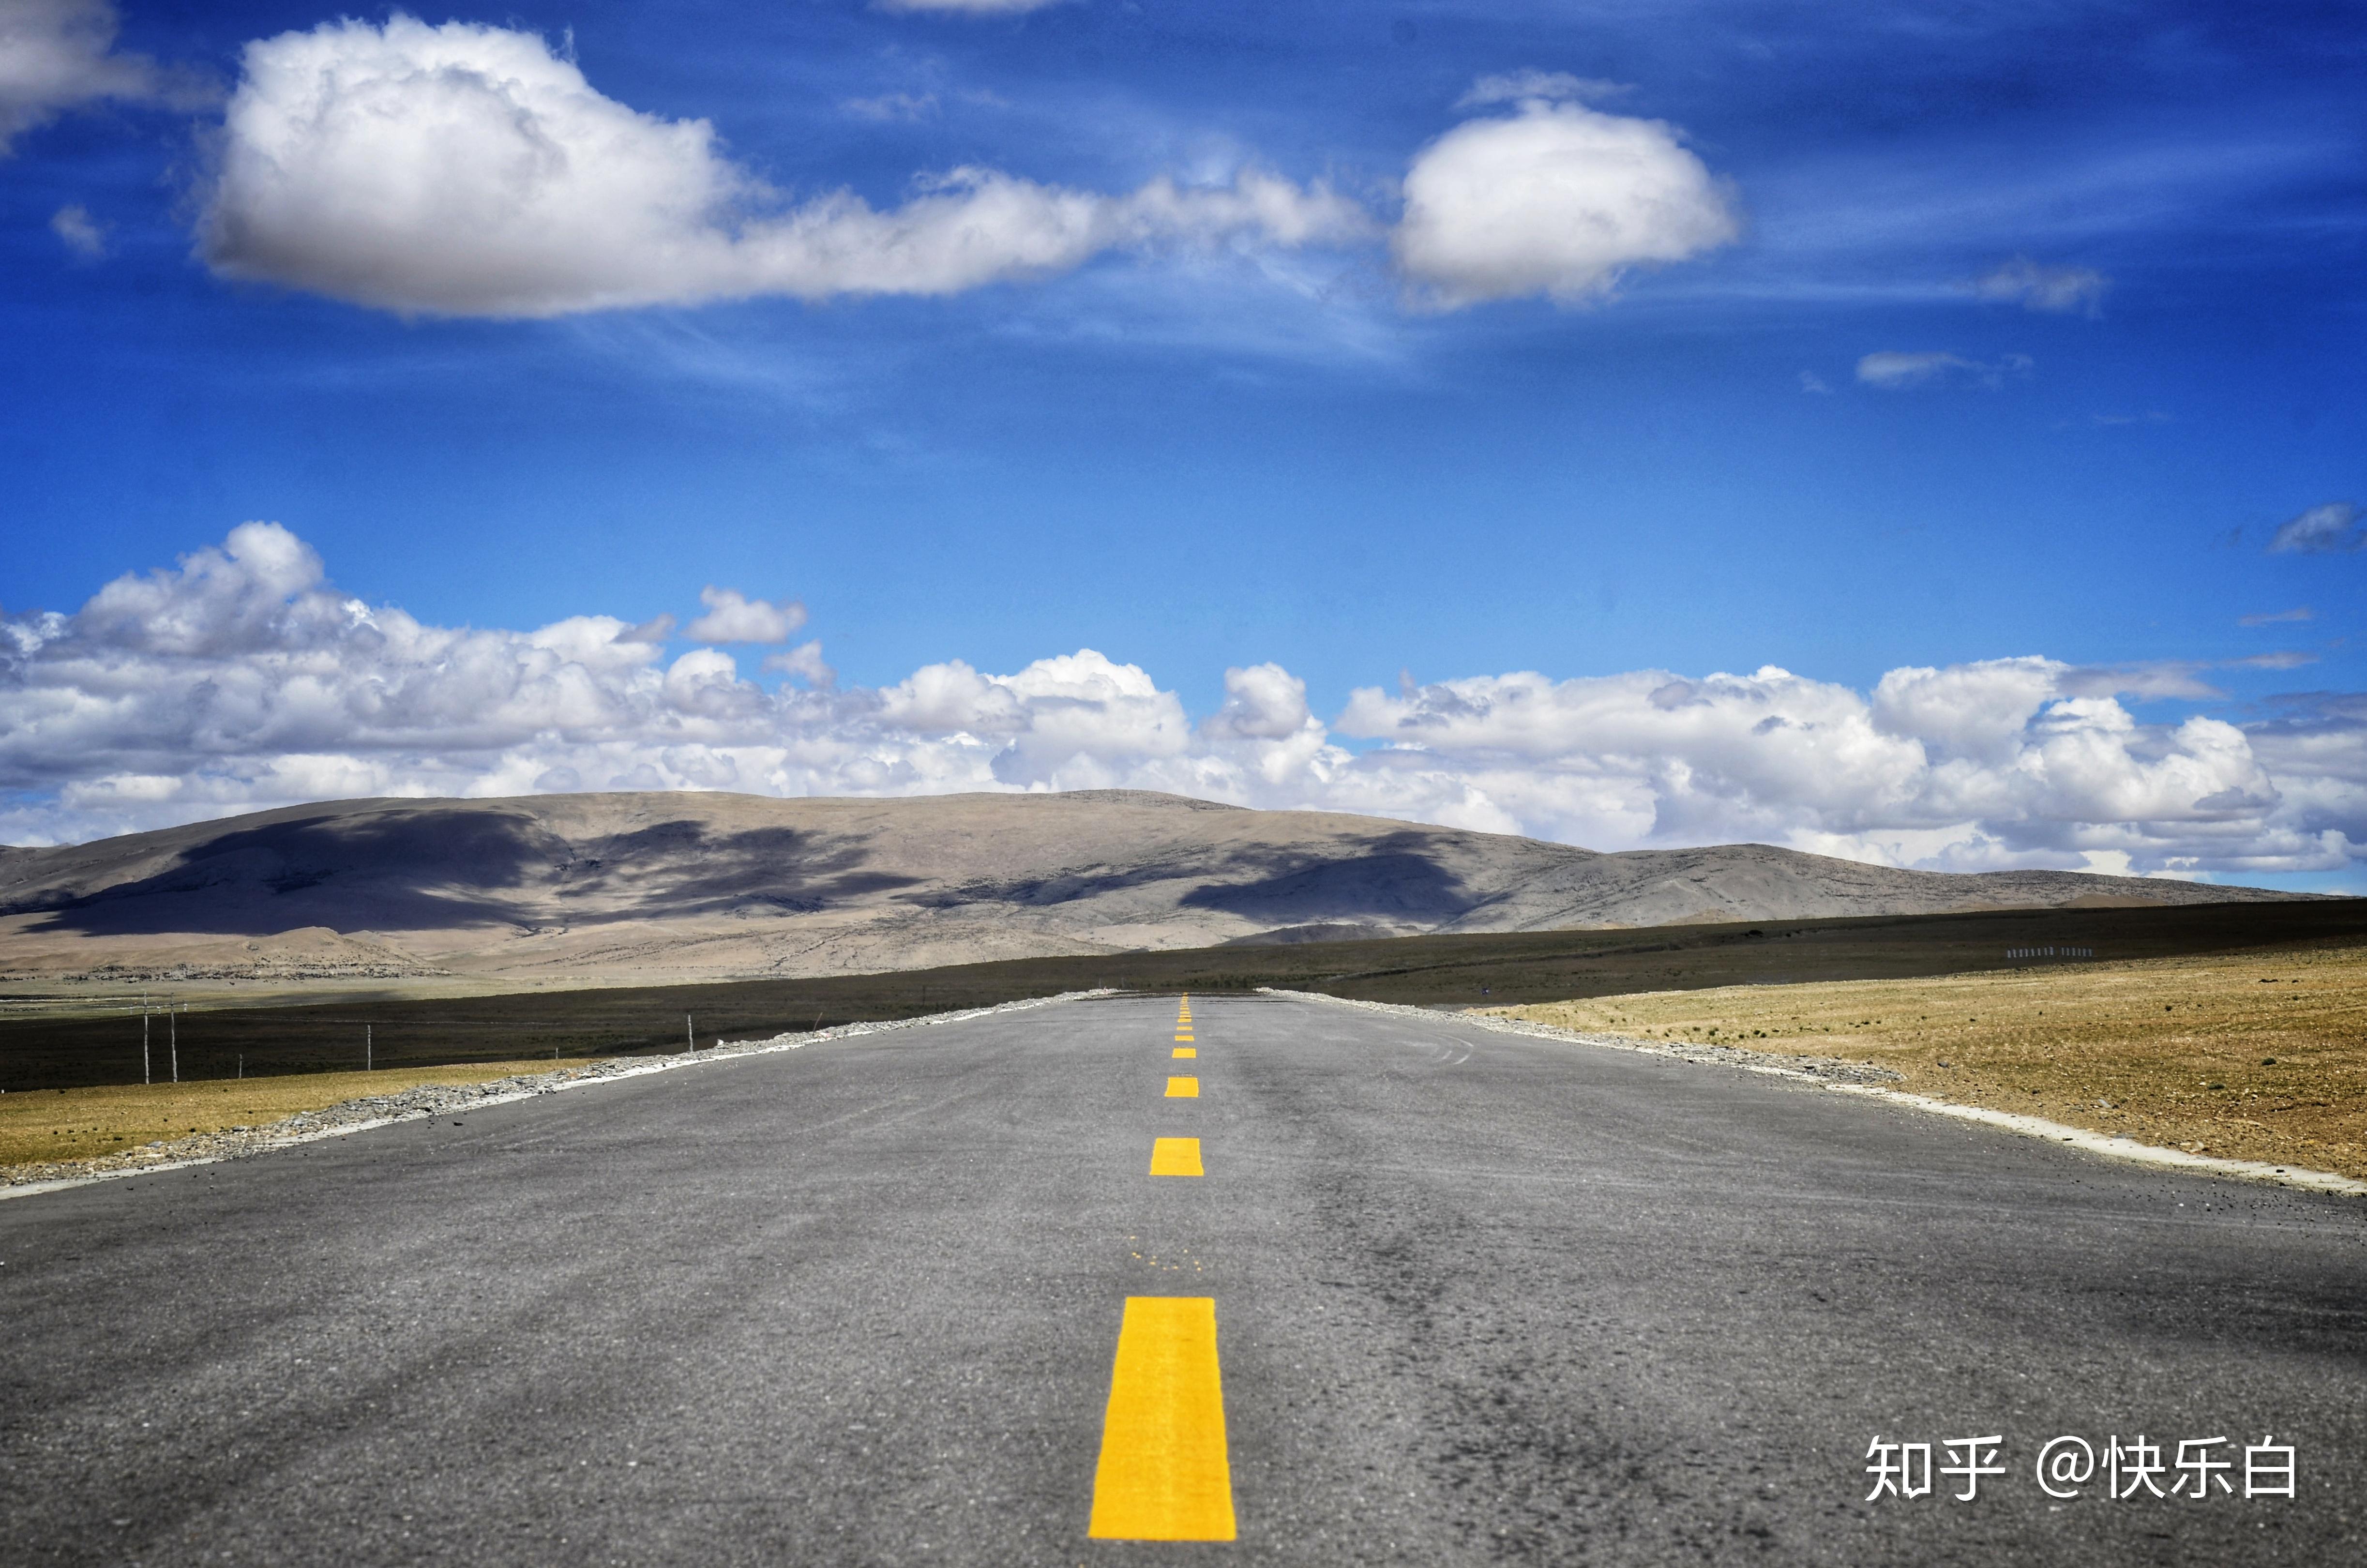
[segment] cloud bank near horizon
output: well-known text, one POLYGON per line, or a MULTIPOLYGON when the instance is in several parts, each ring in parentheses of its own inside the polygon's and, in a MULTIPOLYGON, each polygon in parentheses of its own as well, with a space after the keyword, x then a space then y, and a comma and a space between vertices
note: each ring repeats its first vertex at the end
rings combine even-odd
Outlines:
MULTIPOLYGON (((815 642, 765 662, 802 680, 767 690, 712 644, 670 654, 671 624, 583 614, 530 631, 439 627, 336 589, 316 552, 277 524, 249 523, 169 569, 118 577, 76 611, 0 614, 0 842, 63 842, 326 798, 687 789, 788 795, 1142 787, 1261 807, 1340 810, 1616 848, 1753 840, 1886 864, 1961 869, 2048 866, 2188 875, 2341 869, 2367 857, 2367 698, 2323 694, 2271 721, 2141 721, 2122 699, 2207 694, 2191 670, 2092 671, 2034 655, 1889 671, 1869 693, 1774 668, 1691 677, 1657 670, 1557 679, 1529 671, 1357 690, 1328 724, 1310 710, 1304 681, 1273 663, 1227 670, 1222 706, 1196 720, 1146 671, 1082 648, 999 676, 949 660, 883 687, 836 686, 815 642)), ((715 586, 701 597, 735 642, 785 641, 803 612, 715 586)))

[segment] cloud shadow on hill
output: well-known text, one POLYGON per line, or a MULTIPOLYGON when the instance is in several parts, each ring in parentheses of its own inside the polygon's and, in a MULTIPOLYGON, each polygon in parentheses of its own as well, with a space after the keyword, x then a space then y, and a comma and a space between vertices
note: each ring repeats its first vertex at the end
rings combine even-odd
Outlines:
POLYGON ((164 871, 81 895, 39 896, 0 908, 0 914, 44 914, 34 928, 90 936, 178 933, 259 936, 312 925, 342 930, 415 930, 544 924, 553 917, 590 925, 661 916, 692 916, 767 906, 785 914, 821 909, 841 899, 909 885, 914 879, 861 870, 863 846, 784 827, 719 834, 695 821, 669 822, 578 846, 528 818, 497 812, 397 812, 300 817, 219 834, 189 846, 164 871))
POLYGON ((1224 880, 1192 891, 1180 901, 1186 907, 1217 910, 1266 925, 1285 926, 1339 921, 1398 920, 1436 926, 1455 920, 1485 901, 1469 891, 1462 878, 1440 864, 1431 835, 1408 831, 1373 840, 1361 853, 1335 858, 1294 849, 1234 858, 1229 869, 1252 864, 1263 873, 1249 881, 1224 880))

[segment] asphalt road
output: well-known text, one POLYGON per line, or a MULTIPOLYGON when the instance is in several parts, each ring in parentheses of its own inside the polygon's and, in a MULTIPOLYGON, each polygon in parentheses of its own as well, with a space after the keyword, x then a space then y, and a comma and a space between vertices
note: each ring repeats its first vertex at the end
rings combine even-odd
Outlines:
POLYGON ((1195 1001, 1197 1060, 1171 1061, 1172 998, 1068 1004, 658 1074, 221 1165, 0 1202, 0 1562, 740 1564, 1351 1562, 2335 1563, 2367 1562, 2367 1204, 2149 1171, 1732 1070, 1313 1004, 1216 997, 1195 1001), (1213 1298, 1239 1540, 1224 1545, 1087 1540, 1115 1342, 1127 1296, 1213 1298), (2226 1437, 2237 1493, 2122 1498, 2049 1498, 2031 1469, 2048 1439, 2145 1436, 2171 1461, 2180 1439, 2226 1437), (2006 1473, 1869 1503, 1868 1446, 1997 1434, 2006 1473), (2242 1497, 2242 1449, 2270 1435, 2295 1451, 2294 1497, 2242 1497), (1159 1135, 1199 1137, 1204 1177, 1148 1176, 1159 1135), (1201 1096, 1166 1098, 1166 1078, 1189 1069, 1201 1096))

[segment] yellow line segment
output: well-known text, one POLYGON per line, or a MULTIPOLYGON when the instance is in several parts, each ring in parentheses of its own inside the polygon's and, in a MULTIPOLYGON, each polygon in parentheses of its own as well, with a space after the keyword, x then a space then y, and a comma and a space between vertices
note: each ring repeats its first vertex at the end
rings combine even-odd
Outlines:
POLYGON ((1126 1304, 1116 1349, 1088 1536, 1105 1540, 1233 1540, 1236 1533, 1225 1433, 1214 1301, 1209 1298, 1129 1297, 1126 1304))
POLYGON ((1195 1047, 1189 1046, 1180 1046, 1173 1049, 1171 1052, 1172 1059, 1192 1059, 1196 1057, 1196 1051, 1195 1047))
POLYGON ((1149 1173, 1155 1176, 1205 1176, 1198 1138, 1160 1137, 1155 1139, 1149 1173))
POLYGON ((1165 1097, 1198 1097, 1199 1092, 1198 1079, 1195 1076, 1170 1076, 1167 1081, 1165 1097))

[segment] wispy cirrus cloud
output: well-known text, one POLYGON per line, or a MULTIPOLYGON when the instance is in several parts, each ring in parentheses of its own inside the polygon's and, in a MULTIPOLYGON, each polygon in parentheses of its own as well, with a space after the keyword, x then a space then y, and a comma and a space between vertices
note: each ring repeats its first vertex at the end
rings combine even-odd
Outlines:
POLYGON ((1602 101, 1634 92, 1633 85, 1598 78, 1583 78, 1569 73, 1525 69, 1480 76, 1455 105, 1458 109, 1533 99, 1549 101, 1602 101))
POLYGON ((840 108, 856 118, 876 122, 915 122, 934 118, 939 113, 939 99, 934 93, 913 94, 898 92, 842 100, 840 108))
POLYGON ((2091 268, 2066 266, 2044 267, 2026 257, 2017 257, 1979 277, 1970 286, 1972 293, 1983 300, 2016 303, 2032 312, 2096 315, 2112 285, 2107 276, 2091 268))
MULTIPOLYGON (((0 615, 0 839, 75 838, 325 797, 397 794, 493 795, 609 788, 727 789, 785 795, 1141 787, 1262 806, 1343 810, 1619 847, 1752 839, 1883 862, 1951 868, 2102 864, 2175 872, 2334 869, 2367 856, 2367 697, 2321 693, 2243 726, 2201 714, 2162 722, 2141 717, 2130 701, 2209 692, 2191 665, 2092 670, 2032 655, 1890 671, 1868 692, 1774 668, 1693 676, 1656 669, 1564 679, 1524 671, 1357 690, 1329 723, 1311 711, 1304 681, 1274 663, 1227 670, 1222 705, 1197 720, 1145 670, 1082 648, 998 675, 956 660, 923 666, 887 687, 840 686, 815 642, 769 655, 764 668, 793 680, 767 690, 717 645, 671 653, 669 619, 640 624, 589 612, 528 631, 439 627, 334 587, 316 553, 283 528, 254 522, 166 570, 117 578, 74 612, 0 615)), ((780 606, 710 588, 707 612, 736 619, 710 631, 786 633, 780 606)))
POLYGON ((2277 528, 2267 548, 2271 552, 2319 554, 2352 552, 2367 547, 2367 512, 2356 504, 2341 500, 2313 506, 2277 528))
POLYGON ((1065 2, 1061 0, 877 0, 880 9, 894 12, 935 13, 985 17, 1019 15, 1065 2))
POLYGON ((1973 386, 1994 390, 2012 380, 2029 376, 2035 363, 2028 355, 2007 354, 1993 361, 1979 361, 1944 351, 1882 351, 1868 353, 1858 361, 1855 374, 1861 383, 1884 391, 1907 391, 1949 386, 1973 386))
POLYGON ((190 73, 167 69, 145 56, 118 52, 114 47, 119 24, 109 0, 7 0, 0 6, 0 156, 7 155, 17 136, 72 108, 104 100, 188 107, 210 97, 204 84, 190 73))
POLYGON ((61 208, 52 215, 50 224, 51 231, 70 252, 85 261, 94 261, 106 256, 108 247, 105 229, 78 203, 61 208))

